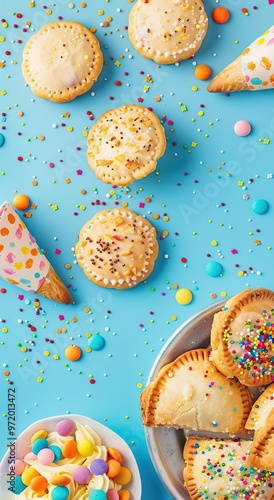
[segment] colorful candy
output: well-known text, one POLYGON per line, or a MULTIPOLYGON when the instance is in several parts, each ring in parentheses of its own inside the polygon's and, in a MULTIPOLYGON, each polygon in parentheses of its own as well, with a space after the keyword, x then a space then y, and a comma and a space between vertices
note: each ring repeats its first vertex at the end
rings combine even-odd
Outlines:
POLYGON ((68 360, 73 361, 77 361, 81 356, 82 352, 79 346, 73 345, 69 345, 65 350, 65 355, 68 360))
POLYGON ((71 435, 74 432, 75 428, 75 423, 68 419, 66 419, 59 421, 56 425, 56 432, 61 436, 67 436, 71 435))
POLYGON ((54 431, 49 433, 46 429, 37 430, 30 439, 33 452, 26 454, 24 460, 18 459, 16 461, 15 491, 17 496, 26 489, 28 498, 42 498, 46 497, 50 500, 67 500, 74 491, 77 498, 85 494, 86 500, 130 500, 130 492, 122 487, 130 482, 132 475, 130 469, 122 464, 123 458, 119 450, 113 447, 106 448, 101 442, 98 434, 92 429, 70 419, 62 419, 56 425, 54 431), (25 460, 31 460, 31 465, 27 462, 25 460))

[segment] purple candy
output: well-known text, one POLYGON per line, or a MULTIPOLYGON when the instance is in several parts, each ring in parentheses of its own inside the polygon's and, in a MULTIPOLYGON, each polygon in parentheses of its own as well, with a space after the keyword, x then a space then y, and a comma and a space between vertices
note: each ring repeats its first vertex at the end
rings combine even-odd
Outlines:
POLYGON ((95 459, 91 462, 90 467, 90 469, 93 475, 100 475, 105 474, 108 470, 108 466, 105 460, 101 459, 95 459))
POLYGON ((68 419, 66 419, 59 421, 56 425, 56 432, 61 436, 68 436, 72 434, 75 428, 75 426, 74 422, 68 419))
POLYGON ((73 473, 73 477, 76 483, 77 482, 79 484, 85 484, 89 482, 91 476, 91 472, 90 471, 87 467, 83 466, 78 466, 73 473))

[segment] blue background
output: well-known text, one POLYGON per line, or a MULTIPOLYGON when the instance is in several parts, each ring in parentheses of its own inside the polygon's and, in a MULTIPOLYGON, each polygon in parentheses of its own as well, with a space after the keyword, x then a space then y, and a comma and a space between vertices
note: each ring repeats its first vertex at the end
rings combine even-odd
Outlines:
POLYGON ((6 142, 0 149, 0 202, 12 201, 16 192, 27 194, 36 208, 29 208, 30 218, 22 211, 21 216, 65 284, 70 286, 76 304, 65 306, 40 298, 40 315, 36 314, 33 296, 23 292, 23 300, 18 299, 21 290, 1 280, 5 293, 0 293, 0 436, 0 456, 5 453, 7 430, 7 393, 10 386, 16 389, 16 434, 37 419, 59 414, 80 413, 102 422, 121 435, 131 447, 140 468, 143 486, 143 499, 169 500, 169 496, 154 470, 147 451, 139 407, 139 398, 155 358, 171 334, 188 317, 216 301, 250 287, 273 288, 273 178, 274 102, 271 90, 225 94, 209 94, 206 89, 208 82, 198 81, 194 75, 195 64, 208 63, 214 76, 240 54, 242 50, 274 22, 274 6, 263 0, 255 4, 249 1, 229 0, 225 3, 231 14, 227 24, 218 25, 212 21, 211 12, 218 4, 211 0, 204 1, 209 20, 208 32, 201 48, 193 58, 176 65, 160 66, 139 56, 129 41, 126 27, 132 2, 88 0, 86 9, 77 0, 71 9, 67 0, 46 4, 38 0, 32 9, 27 2, 0 0, 0 37, 5 37, 0 45, 0 124, 6 142), (158 231, 159 255, 153 272, 147 281, 130 290, 120 291, 100 288, 89 282, 75 262, 73 251, 81 227, 99 210, 124 204, 152 222, 158 231), (44 24, 59 17, 75 20, 95 29, 104 55, 103 71, 91 91, 69 103, 57 104, 36 97, 24 83, 21 71, 22 50, 27 39, 44 24), (113 188, 96 179, 86 162, 86 133, 99 116, 108 109, 128 103, 138 103, 151 108, 163 122, 167 138, 167 148, 154 173, 126 188, 113 188), (98 332, 105 338, 105 347, 100 351, 87 353, 87 331, 93 335, 98 332), (82 358, 74 363, 66 361, 64 348, 73 342, 83 350, 82 358), (251 135, 243 138, 235 135, 233 126, 240 119, 248 120, 252 127, 251 135), (184 307, 175 300, 176 287, 191 289, 193 301, 184 307), (223 266, 223 275, 216 279, 205 273, 206 263, 218 260, 223 266), (264 216, 252 212, 252 202, 260 198, 267 199, 270 208, 264 216), (112 19, 107 27, 101 25, 109 15, 112 19), (59 328, 66 328, 66 333, 57 334, 59 328), (92 112, 95 121, 90 121, 88 111, 92 112), (247 8, 249 16, 243 13, 241 8, 247 8), (9 369, 9 377, 2 373, 9 369), (28 325, 37 328, 34 333, 28 325))

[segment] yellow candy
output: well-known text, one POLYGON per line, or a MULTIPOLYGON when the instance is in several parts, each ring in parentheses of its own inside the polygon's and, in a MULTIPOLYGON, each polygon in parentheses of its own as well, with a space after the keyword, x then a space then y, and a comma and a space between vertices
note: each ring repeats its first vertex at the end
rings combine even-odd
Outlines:
POLYGON ((86 456, 92 455, 92 454, 94 450, 94 446, 92 442, 87 439, 83 439, 78 442, 77 447, 78 452, 83 456, 88 457, 86 456))
POLYGON ((175 298, 178 303, 182 305, 186 305, 190 303, 192 300, 192 294, 190 290, 186 288, 182 288, 178 290, 175 295, 175 298))
POLYGON ((37 476, 40 476, 39 472, 33 467, 26 467, 23 472, 21 478, 23 483, 27 486, 29 486, 33 478, 37 476))
POLYGON ((45 430, 42 429, 38 431, 34 434, 33 435, 31 439, 31 444, 33 444, 37 439, 44 438, 46 439, 48 435, 48 432, 45 430))

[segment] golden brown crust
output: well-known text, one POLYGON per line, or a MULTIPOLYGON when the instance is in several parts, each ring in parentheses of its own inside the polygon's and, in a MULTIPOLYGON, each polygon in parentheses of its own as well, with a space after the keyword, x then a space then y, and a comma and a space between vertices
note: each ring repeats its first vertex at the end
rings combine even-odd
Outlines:
POLYGON ((206 499, 204 498, 219 500, 250 497, 259 498, 266 500, 273 500, 273 490, 269 472, 265 470, 257 470, 247 464, 251 446, 251 442, 243 439, 217 439, 198 437, 189 437, 186 441, 183 454, 186 464, 183 470, 183 474, 185 485, 188 490, 191 500, 206 499))
POLYGON ((265 422, 264 426, 255 431, 253 443, 250 451, 250 455, 248 459, 248 464, 259 469, 262 469, 274 472, 274 407, 270 412, 265 422))
POLYGON ((32 36, 25 45, 23 53, 22 72, 26 82, 30 85, 32 92, 42 98, 55 102, 67 102, 82 94, 86 93, 96 81, 102 69, 103 63, 103 57, 98 40, 92 32, 80 23, 73 21, 54 21, 43 26, 38 33, 32 36))
POLYGON ((104 182, 114 184, 120 186, 125 186, 131 184, 134 180, 143 178, 155 170, 159 158, 165 153, 166 143, 165 133, 158 117, 152 112, 144 107, 133 104, 128 104, 118 108, 114 108, 105 112, 91 128, 87 140, 88 147, 87 154, 87 159, 90 167, 95 173, 98 178, 104 182))
POLYGON ((246 290, 236 295, 229 300, 221 312, 217 313, 214 317, 211 333, 212 360, 221 372, 228 377, 237 377, 242 384, 249 386, 257 386, 266 385, 273 381, 274 377, 274 366, 271 349, 274 330, 271 322, 272 312, 274 308, 274 293, 270 290, 261 288, 257 289, 246 290))
POLYGON ((254 403, 245 425, 246 429, 254 430, 258 430, 260 428, 264 426, 266 419, 271 411, 274 407, 274 383, 269 385, 257 399, 254 403))
POLYGON ((158 243, 156 237, 156 230, 147 219, 128 209, 101 210, 81 228, 79 240, 75 246, 75 253, 78 263, 83 269, 86 276, 94 283, 100 286, 108 288, 126 289, 131 288, 147 278, 154 268, 154 263, 158 255, 158 243))
POLYGON ((137 51, 144 57, 160 64, 171 64, 183 60, 188 59, 198 51, 206 34, 208 25, 208 18, 201 0, 196 0, 174 2, 167 0, 152 0, 145 2, 142 0, 138 0, 131 10, 129 16, 128 34, 131 42, 137 51))
POLYGON ((246 433, 244 426, 252 404, 250 394, 247 388, 240 384, 237 379, 229 380, 219 372, 210 360, 210 349, 197 349, 184 353, 175 360, 162 368, 156 378, 145 389, 141 395, 141 406, 143 423, 147 426, 161 426, 177 428, 189 428, 200 431, 227 432, 237 432, 246 433))
POLYGON ((71 294, 65 286, 60 278, 56 273, 52 266, 50 266, 48 273, 43 283, 35 293, 51 300, 62 303, 67 304, 71 304, 73 301, 71 294))
POLYGON ((210 83, 206 89, 210 92, 230 92, 239 91, 250 90, 244 76, 242 69, 242 54, 239 57, 223 69, 210 83))

